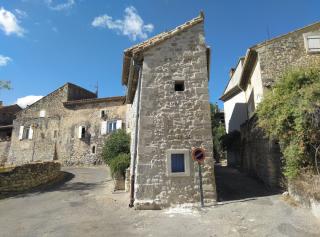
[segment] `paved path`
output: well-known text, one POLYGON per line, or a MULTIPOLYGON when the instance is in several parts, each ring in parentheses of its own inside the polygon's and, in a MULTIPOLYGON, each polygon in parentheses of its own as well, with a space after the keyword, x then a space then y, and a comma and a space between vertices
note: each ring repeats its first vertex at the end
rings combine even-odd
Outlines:
MULTIPOLYGON (((177 236, 258 236, 268 236, 313 237, 320 236, 320 223, 305 209, 292 207, 284 202, 279 195, 274 195, 255 197, 253 193, 244 197, 238 196, 239 187, 236 191, 232 190, 232 185, 224 183, 227 191, 219 190, 224 194, 225 201, 221 202, 216 206, 202 209, 175 208, 158 211, 137 211, 128 208, 128 194, 124 193, 112 194, 112 182, 105 168, 69 168, 65 170, 75 176, 64 184, 50 189, 0 200, 0 237, 12 236, 16 237, 23 236, 38 237, 52 236, 56 237, 83 236, 164 236, 168 237, 177 236)), ((235 179, 241 179, 248 184, 252 184, 252 180, 231 169, 235 179)), ((218 170, 220 179, 223 175, 230 176, 230 170, 218 170)))

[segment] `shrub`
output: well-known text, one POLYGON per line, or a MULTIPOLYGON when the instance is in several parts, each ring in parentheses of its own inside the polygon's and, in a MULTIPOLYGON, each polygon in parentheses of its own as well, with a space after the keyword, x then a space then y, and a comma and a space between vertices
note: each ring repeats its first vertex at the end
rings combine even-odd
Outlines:
POLYGON ((224 158, 224 153, 222 143, 222 138, 225 134, 225 128, 224 123, 221 122, 221 113, 219 110, 218 105, 214 104, 210 104, 211 118, 212 136, 213 142, 213 146, 214 158, 218 161, 221 159, 219 158, 224 158))
POLYGON ((130 154, 119 154, 119 155, 114 158, 114 159, 110 161, 110 165, 111 173, 112 177, 115 177, 122 176, 124 179, 126 170, 130 165, 130 154))
POLYGON ((284 171, 286 176, 291 179, 297 176, 303 167, 317 167, 317 156, 316 149, 320 147, 320 67, 314 68, 309 68, 292 70, 282 76, 274 86, 266 95, 264 99, 258 106, 257 111, 259 121, 259 125, 271 138, 279 140, 279 142, 285 161, 284 171))
POLYGON ((130 153, 130 136, 123 130, 117 130, 117 131, 113 133, 109 136, 107 138, 105 141, 102 152, 102 157, 106 164, 110 166, 110 162, 114 159, 120 154, 126 154, 130 153))

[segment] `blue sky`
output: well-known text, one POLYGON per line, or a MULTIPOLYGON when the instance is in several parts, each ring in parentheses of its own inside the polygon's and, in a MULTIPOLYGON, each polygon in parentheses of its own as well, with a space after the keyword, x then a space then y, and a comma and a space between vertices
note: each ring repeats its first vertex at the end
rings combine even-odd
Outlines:
POLYGON ((210 88, 210 102, 217 102, 227 82, 229 69, 235 65, 239 57, 245 54, 247 48, 268 38, 268 29, 272 38, 320 20, 320 0, 245 0, 241 1, 231 0, 216 1, 202 0, 193 1, 189 0, 128 1, 82 0, 0 0, 0 80, 11 80, 13 89, 9 91, 0 90, 0 99, 6 104, 12 104, 19 98, 31 95, 45 95, 67 82, 72 82, 93 91, 98 81, 99 87, 99 96, 104 97, 124 94, 125 90, 121 85, 122 55, 124 49, 142 41, 146 38, 171 29, 197 16, 202 9, 205 13, 205 27, 207 44, 212 48, 210 88))

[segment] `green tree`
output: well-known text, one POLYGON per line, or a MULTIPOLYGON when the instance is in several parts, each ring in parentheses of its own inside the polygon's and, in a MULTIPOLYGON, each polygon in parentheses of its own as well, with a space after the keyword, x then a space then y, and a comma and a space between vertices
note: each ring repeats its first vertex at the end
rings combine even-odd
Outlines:
POLYGON ((217 104, 210 104, 211 116, 212 133, 213 141, 213 150, 215 159, 218 161, 222 158, 224 153, 223 154, 222 138, 225 134, 225 128, 224 124, 221 120, 221 112, 220 112, 217 104))
POLYGON ((102 157, 106 164, 109 165, 111 161, 121 154, 129 154, 130 152, 130 138, 129 134, 126 133, 125 130, 118 130, 109 136, 108 136, 105 141, 102 152, 102 157))
POLYGON ((6 81, 0 80, 0 89, 7 89, 7 90, 11 89, 11 85, 10 81, 6 81))
POLYGON ((314 68, 308 68, 292 70, 283 75, 266 95, 264 99, 259 105, 257 109, 259 125, 267 134, 271 138, 278 140, 285 160, 285 175, 290 179, 296 177, 303 168, 317 167, 317 159, 320 142, 320 70, 318 66, 314 68))

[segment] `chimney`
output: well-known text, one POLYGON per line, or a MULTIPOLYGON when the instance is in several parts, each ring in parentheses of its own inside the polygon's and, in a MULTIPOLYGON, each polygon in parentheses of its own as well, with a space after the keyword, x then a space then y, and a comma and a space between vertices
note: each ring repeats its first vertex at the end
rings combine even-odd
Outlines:
POLYGON ((234 68, 233 68, 231 68, 229 72, 229 75, 231 79, 234 74, 235 70, 234 68))
POLYGON ((0 101, 0 107, 3 107, 3 101, 0 101))

